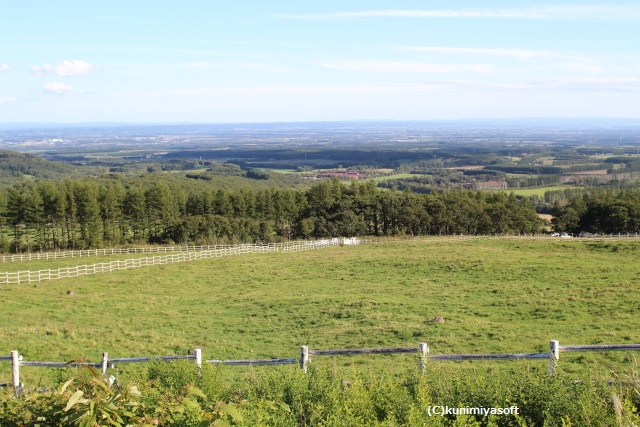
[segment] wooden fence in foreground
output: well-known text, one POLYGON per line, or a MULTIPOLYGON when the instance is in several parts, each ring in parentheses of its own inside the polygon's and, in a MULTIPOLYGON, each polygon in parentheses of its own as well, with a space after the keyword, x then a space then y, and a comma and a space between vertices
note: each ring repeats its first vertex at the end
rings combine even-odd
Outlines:
POLYGON ((343 349, 333 350, 319 350, 311 349, 307 346, 300 347, 299 357, 293 358, 258 359, 236 360, 202 360, 202 349, 194 349, 187 355, 120 358, 109 358, 107 352, 103 353, 102 362, 86 362, 82 361, 60 362, 24 361, 17 351, 11 351, 10 356, 0 356, 0 361, 11 361, 12 369, 12 386, 17 397, 24 386, 20 381, 20 367, 37 367, 60 368, 90 366, 102 370, 103 377, 107 378, 108 369, 113 369, 116 364, 137 363, 160 361, 193 360, 199 368, 204 363, 220 365, 243 366, 278 365, 297 364, 306 372, 312 356, 372 355, 379 354, 394 354, 415 353, 419 355, 419 369, 424 373, 429 362, 434 361, 508 360, 523 359, 544 359, 549 361, 549 372, 553 374, 558 364, 560 352, 617 351, 640 350, 640 344, 609 344, 587 345, 572 345, 560 346, 558 340, 551 340, 548 353, 506 353, 470 354, 430 354, 429 348, 426 343, 421 343, 416 347, 343 349))

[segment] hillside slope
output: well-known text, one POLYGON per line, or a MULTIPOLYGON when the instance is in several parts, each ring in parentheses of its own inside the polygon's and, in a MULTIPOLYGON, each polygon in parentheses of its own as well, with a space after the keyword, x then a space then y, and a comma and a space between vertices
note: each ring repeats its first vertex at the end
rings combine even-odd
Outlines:
POLYGON ((0 150, 0 186, 5 186, 28 180, 39 180, 60 179, 71 176, 86 175, 81 171, 76 167, 62 163, 49 161, 34 155, 7 150, 0 150))

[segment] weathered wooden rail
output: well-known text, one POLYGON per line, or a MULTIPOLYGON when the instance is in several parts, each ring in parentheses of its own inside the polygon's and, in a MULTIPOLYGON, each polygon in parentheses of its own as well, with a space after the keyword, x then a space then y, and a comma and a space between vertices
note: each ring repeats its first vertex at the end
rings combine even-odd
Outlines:
MULTIPOLYGON (((431 354, 427 343, 419 343, 417 347, 373 348, 339 349, 311 349, 307 346, 301 346, 298 358, 249 359, 233 360, 202 360, 202 349, 194 349, 186 355, 116 358, 109 358, 107 352, 103 353, 102 362, 92 362, 74 361, 70 362, 24 361, 17 351, 12 351, 9 356, 0 356, 0 361, 12 361, 12 386, 17 396, 23 387, 20 381, 20 367, 36 367, 59 368, 91 366, 102 370, 102 374, 106 379, 108 370, 115 368, 116 364, 127 363, 142 363, 156 361, 169 362, 179 360, 193 360, 198 367, 202 367, 202 363, 233 366, 287 365, 298 364, 302 370, 307 371, 312 356, 316 357, 357 355, 402 354, 419 354, 418 364, 421 371, 425 372, 427 364, 432 361, 463 361, 486 360, 516 360, 527 359, 534 360, 545 359, 549 361, 549 372, 553 373, 558 365, 560 352, 615 351, 633 351, 640 350, 640 344, 610 344, 588 345, 570 345, 560 346, 558 340, 550 340, 549 353, 497 353, 475 354, 431 354)), ((0 386, 7 386, 1 382, 0 386)))
POLYGON ((206 363, 215 364, 229 365, 234 366, 242 366, 275 365, 298 364, 298 358, 275 358, 273 359, 261 359, 239 360, 206 360, 206 363))

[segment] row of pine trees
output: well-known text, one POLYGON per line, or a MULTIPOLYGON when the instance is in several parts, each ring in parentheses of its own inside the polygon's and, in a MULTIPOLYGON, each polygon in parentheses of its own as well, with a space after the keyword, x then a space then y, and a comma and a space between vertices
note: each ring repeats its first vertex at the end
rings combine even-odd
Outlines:
POLYGON ((246 242, 267 242, 340 236, 529 233, 538 231, 541 224, 530 202, 504 193, 489 193, 470 191, 453 191, 426 195, 378 189, 374 182, 321 181, 307 189, 250 189, 228 190, 204 186, 191 187, 156 174, 153 180, 133 182, 90 179, 26 183, 7 188, 2 192, 0 200, 2 249, 6 252, 93 248, 131 244, 164 244, 168 243, 211 244, 246 242))

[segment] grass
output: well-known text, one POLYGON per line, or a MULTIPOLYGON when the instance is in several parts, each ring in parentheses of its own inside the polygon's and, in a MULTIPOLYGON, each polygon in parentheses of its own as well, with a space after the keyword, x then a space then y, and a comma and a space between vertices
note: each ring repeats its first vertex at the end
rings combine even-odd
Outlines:
POLYGON ((511 193, 512 191, 515 195, 526 196, 524 197, 535 196, 544 197, 545 192, 550 191, 563 190, 569 188, 573 188, 569 186, 549 186, 547 187, 523 188, 510 188, 503 191, 511 193))
MULTIPOLYGON (((300 344, 315 349, 399 346, 415 346, 420 340, 428 343, 433 353, 547 352, 549 339, 558 339, 561 344, 621 343, 640 342, 640 319, 636 314, 640 306, 640 242, 631 241, 595 242, 547 240, 479 240, 450 242, 427 239, 370 246, 339 247, 292 254, 248 255, 138 269, 29 285, 3 286, 0 292, 0 338, 0 356, 17 348, 26 360, 62 361, 83 356, 99 361, 101 352, 108 351, 111 357, 182 354, 193 348, 202 348, 206 359, 296 357, 300 344), (429 324, 434 316, 445 317, 445 323, 429 324)), ((590 353, 567 354, 561 357, 578 368, 594 365, 608 367, 629 362, 629 353, 615 352, 604 357, 590 353)), ((9 381, 8 364, 0 367, 0 382, 9 381)), ((389 360, 414 362, 404 356, 389 360)), ((341 358, 340 364, 362 359, 341 358)), ((23 375, 37 375, 32 368, 23 375)))
POLYGON ((417 174, 403 173, 399 173, 401 174, 397 174, 382 176, 371 178, 374 181, 379 182, 377 181, 382 181, 394 179, 416 178, 419 178, 425 176, 431 176, 427 174, 417 174))
POLYGON ((255 168, 251 168, 254 170, 271 172, 285 174, 301 174, 308 173, 311 171, 304 171, 300 172, 295 169, 291 169, 271 168, 264 168, 259 167, 255 168))

